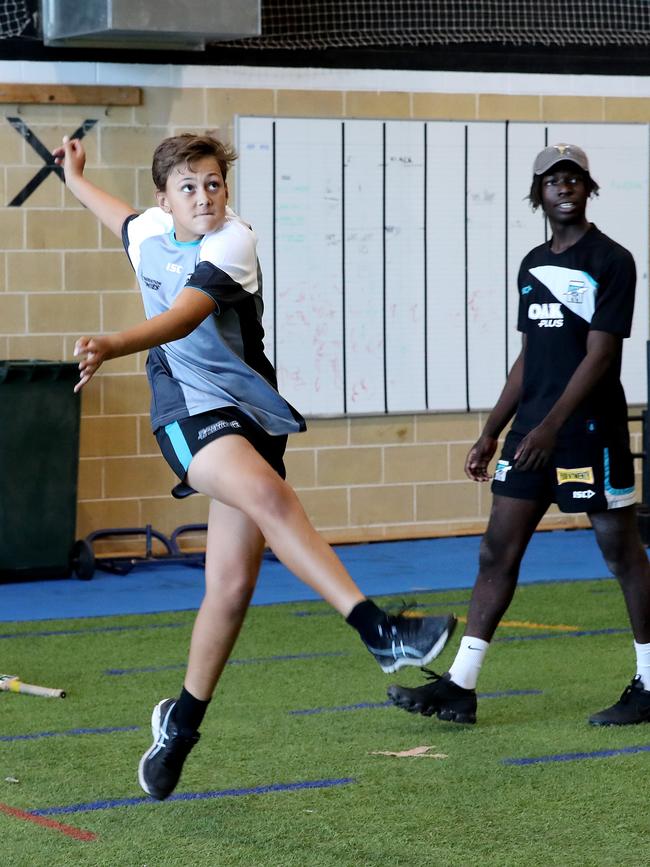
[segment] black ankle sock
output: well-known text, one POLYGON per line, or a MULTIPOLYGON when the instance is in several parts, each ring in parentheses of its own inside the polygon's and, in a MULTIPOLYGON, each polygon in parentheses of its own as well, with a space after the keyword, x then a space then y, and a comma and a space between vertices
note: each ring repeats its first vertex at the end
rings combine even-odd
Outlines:
POLYGON ((381 609, 370 599, 365 599, 354 607, 346 619, 346 622, 358 631, 361 637, 367 644, 377 637, 377 626, 381 624, 385 621, 386 616, 385 612, 381 609))
POLYGON ((173 719, 181 734, 186 735, 194 734, 198 729, 204 717, 210 702, 197 699, 183 687, 173 711, 173 719))

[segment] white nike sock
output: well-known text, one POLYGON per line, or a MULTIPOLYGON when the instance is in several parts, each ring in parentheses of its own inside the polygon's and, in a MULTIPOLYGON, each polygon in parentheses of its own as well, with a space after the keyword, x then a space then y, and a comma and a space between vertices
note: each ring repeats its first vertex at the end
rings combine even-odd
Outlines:
POLYGON ((475 689, 478 677, 489 643, 481 639, 469 636, 463 636, 459 649, 449 672, 452 681, 459 686, 466 689, 475 689))
POLYGON ((641 677, 642 685, 644 690, 650 690, 650 643, 639 644, 634 640, 634 646, 636 655, 637 669, 637 674, 641 677))

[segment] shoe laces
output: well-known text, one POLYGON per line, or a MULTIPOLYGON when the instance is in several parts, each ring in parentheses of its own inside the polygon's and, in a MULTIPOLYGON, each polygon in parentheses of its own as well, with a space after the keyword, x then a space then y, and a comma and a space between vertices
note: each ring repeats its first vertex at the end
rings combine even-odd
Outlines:
POLYGON ((415 609, 422 608, 416 601, 410 602, 403 598, 399 603, 390 605, 385 608, 386 614, 390 617, 397 618, 403 616, 418 617, 421 615, 413 613, 415 609))
POLYGON ((423 667, 419 670, 421 670, 427 680, 434 682, 438 681, 443 679, 443 676, 438 674, 432 670, 427 668, 423 667))
POLYGON ((391 643, 391 652, 394 659, 397 659, 399 655, 405 655, 405 650, 402 638, 398 638, 398 630, 397 626, 393 621, 393 617, 389 615, 387 619, 387 633, 381 624, 378 625, 378 633, 381 638, 389 639, 391 643))
MULTIPOLYGON (((414 614, 412 606, 405 606, 400 609, 398 613, 386 615, 386 623, 391 635, 395 636, 399 631, 403 631, 406 627, 410 631, 417 631, 421 624, 423 619, 422 615, 418 614, 414 614)), ((382 630, 380 625, 380 634, 382 634, 382 630)))
POLYGON ((161 729, 155 746, 160 748, 160 754, 162 763, 167 766, 175 766, 179 761, 182 763, 198 739, 198 737, 188 737, 178 734, 170 735, 168 732, 161 729))
POLYGON ((641 679, 639 675, 635 675, 632 680, 625 688, 618 702, 627 703, 630 699, 634 690, 641 684, 641 679))
POLYGON ((377 626, 378 633, 380 638, 390 641, 390 650, 394 660, 407 655, 407 649, 403 641, 408 641, 418 629, 422 618, 418 615, 411 618, 403 613, 412 609, 412 606, 403 606, 398 614, 387 614, 384 623, 377 626))
POLYGON ((161 728, 159 732, 159 735, 157 740, 155 746, 161 749, 161 750, 165 750, 170 737, 168 733, 161 728))

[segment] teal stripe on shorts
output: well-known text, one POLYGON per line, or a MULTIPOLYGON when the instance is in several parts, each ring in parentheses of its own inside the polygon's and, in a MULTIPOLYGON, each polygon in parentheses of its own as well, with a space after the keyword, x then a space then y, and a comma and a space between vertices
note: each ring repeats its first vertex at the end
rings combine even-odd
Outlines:
POLYGON ((165 426, 165 430, 171 442, 177 457, 185 470, 187 471, 193 456, 181 429, 177 421, 165 426))
POLYGON ((610 463, 609 448, 604 448, 604 484, 606 492, 614 496, 623 496, 628 495, 635 491, 635 487, 633 486, 625 488, 614 488, 611 486, 610 475, 610 463))

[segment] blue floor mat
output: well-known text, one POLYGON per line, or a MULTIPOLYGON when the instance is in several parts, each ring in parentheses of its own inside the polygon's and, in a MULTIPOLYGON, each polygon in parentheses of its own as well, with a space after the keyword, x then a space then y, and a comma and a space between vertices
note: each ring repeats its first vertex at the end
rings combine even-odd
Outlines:
MULTIPOLYGON (((201 569, 178 563, 137 564, 127 575, 115 575, 97 570, 92 580, 83 582, 75 578, 0 585, 0 621, 4 622, 148 613, 198 608, 202 597, 203 574, 201 569)), ((418 592, 471 588, 476 574, 480 536, 471 536, 335 546, 336 551, 363 592, 370 596, 402 594, 411 601, 418 592)), ((534 535, 522 565, 520 581, 526 583, 602 578, 609 577, 591 530, 538 532, 534 535)), ((252 605, 314 600, 319 598, 310 588, 300 582, 279 561, 265 558, 252 605)))

